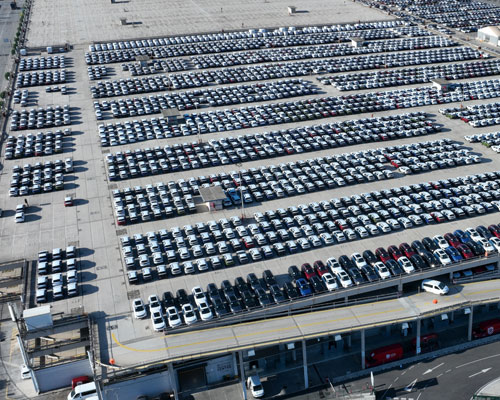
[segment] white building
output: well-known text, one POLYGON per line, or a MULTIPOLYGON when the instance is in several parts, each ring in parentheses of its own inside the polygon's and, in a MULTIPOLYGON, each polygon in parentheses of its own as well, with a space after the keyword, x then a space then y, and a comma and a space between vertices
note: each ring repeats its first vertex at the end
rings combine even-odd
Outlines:
POLYGON ((477 37, 477 39, 495 45, 499 45, 500 31, 499 27, 495 26, 488 26, 482 28, 478 30, 477 37))

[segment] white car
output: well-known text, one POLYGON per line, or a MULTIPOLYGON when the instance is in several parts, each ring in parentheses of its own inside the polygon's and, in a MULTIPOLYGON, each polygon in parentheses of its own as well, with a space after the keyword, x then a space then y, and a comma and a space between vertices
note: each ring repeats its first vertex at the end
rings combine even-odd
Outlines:
POLYGON ((448 265, 452 264, 452 262, 450 258, 446 252, 442 249, 438 249, 434 251, 434 254, 438 259, 441 263, 443 265, 448 265))
POLYGON ((190 304, 183 304, 182 307, 182 313, 184 318, 184 322, 188 325, 192 324, 196 322, 197 322, 197 317, 195 312, 193 308, 190 304))
POLYGON ((477 240, 482 238, 482 236, 475 230, 477 229, 471 228, 467 228, 466 231, 468 233, 472 240, 477 241, 477 240))
POLYGON ((449 247, 451 246, 449 244, 446 240, 442 235, 435 235, 433 238, 433 239, 440 248, 440 249, 444 250, 449 247))
POLYGON ((391 277, 391 274, 389 270, 383 263, 379 261, 373 264, 373 267, 381 279, 386 279, 391 277))
POLYGON ((347 273, 346 273, 342 268, 333 270, 333 274, 335 275, 343 288, 345 288, 353 286, 353 283, 351 279, 347 273))
POLYGON ((166 327, 166 325, 161 313, 162 312, 156 311, 155 311, 151 313, 151 322, 153 326, 153 330, 156 332, 163 331, 166 327))
POLYGON ((204 321, 208 321, 213 319, 213 314, 210 308, 206 302, 201 302, 198 304, 198 307, 201 319, 204 321))
POLYGON ((358 268, 362 268, 362 267, 367 265, 366 261, 361 254, 357 253, 353 253, 351 256, 352 261, 353 261, 358 268))
POLYGON ((327 272, 328 273, 324 273, 321 277, 326 287, 329 291, 332 291, 338 289, 338 284, 335 278, 332 274, 327 272))
POLYGON ((481 239, 475 240, 477 244, 478 243, 484 248, 485 252, 491 253, 495 253, 496 252, 496 248, 495 247, 490 240, 483 238, 479 238, 481 239))
POLYGON ((414 272, 416 270, 415 269, 413 265, 409 259, 405 256, 401 256, 397 261, 398 263, 405 272, 405 273, 409 274, 414 272))
POLYGON ((205 295, 203 291, 200 286, 196 286, 192 288, 192 294, 196 305, 199 307, 201 303, 207 303, 207 300, 205 295))
POLYGON ((166 313, 167 319, 169 326, 173 328, 181 325, 182 321, 180 317, 177 308, 174 306, 172 306, 167 308, 166 313))
POLYGON ((158 312, 161 314, 162 314, 162 308, 161 303, 157 295, 155 294, 148 296, 148 301, 151 314, 158 312))
POLYGON ((379 229, 384 233, 390 233, 391 231, 391 227, 385 222, 379 222, 376 224, 379 229))
POLYGON ((495 248, 497 252, 500 251, 500 239, 496 237, 493 237, 489 239, 489 241, 495 248))
POLYGON ((15 213, 15 223, 23 223, 25 220, 25 216, 24 211, 19 211, 15 213))
POLYGON ((142 300, 143 299, 137 298, 133 300, 132 304, 133 308, 134 316, 137 319, 143 319, 147 317, 147 310, 142 300))
POLYGON ((449 288, 444 284, 441 282, 436 280, 426 279, 422 281, 421 287, 424 291, 439 295, 445 295, 449 292, 449 288))

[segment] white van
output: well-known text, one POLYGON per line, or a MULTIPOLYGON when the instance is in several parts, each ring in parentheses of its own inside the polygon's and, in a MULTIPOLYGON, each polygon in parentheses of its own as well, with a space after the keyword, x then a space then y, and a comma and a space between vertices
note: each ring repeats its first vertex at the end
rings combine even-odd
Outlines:
POLYGON ((91 400, 97 400, 98 398, 95 382, 84 383, 86 384, 77 385, 68 395, 66 400, 84 400, 82 399, 91 400))
POLYGON ((436 280, 426 279, 427 280, 423 280, 421 286, 422 290, 438 295, 445 295, 449 292, 449 288, 444 284, 441 282, 436 280))
POLYGON ((264 390, 259 377, 258 375, 256 375, 248 377, 247 382, 247 386, 251 391, 253 397, 256 398, 260 398, 264 397, 264 390))

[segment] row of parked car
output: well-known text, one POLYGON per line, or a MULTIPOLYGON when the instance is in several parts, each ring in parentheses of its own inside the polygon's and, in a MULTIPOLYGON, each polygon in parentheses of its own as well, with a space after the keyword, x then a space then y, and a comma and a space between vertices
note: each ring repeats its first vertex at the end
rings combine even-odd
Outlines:
MULTIPOLYGON (((221 185, 227 197, 223 202, 224 207, 240 206, 242 201, 248 204, 303 194, 309 192, 321 191, 343 186, 393 178, 393 171, 387 167, 389 162, 404 173, 416 173, 430 170, 454 167, 481 161, 476 155, 469 156, 469 152, 449 139, 442 139, 438 141, 424 142, 322 157, 283 164, 217 174, 195 177, 140 187, 128 188, 113 191, 115 211, 118 225, 155 219, 168 218, 189 212, 180 200, 193 202, 192 197, 199 195, 199 189, 213 185, 221 185), (175 206, 176 200, 180 203, 180 210, 175 206)), ((194 202, 189 211, 196 212, 194 202)))
MULTIPOLYGON (((154 331, 160 331, 185 325, 190 325, 198 321, 209 321, 215 318, 291 301, 305 297, 339 290, 368 283, 394 278, 424 270, 432 269, 495 253, 500 250, 500 226, 493 224, 487 228, 483 226, 466 229, 413 241, 411 244, 404 242, 398 246, 380 247, 374 251, 366 250, 361 253, 330 258, 325 262, 318 260, 312 264, 306 263, 299 268, 293 265, 288 268, 288 275, 278 281, 270 270, 263 271, 261 279, 251 272, 245 277, 237 277, 233 283, 225 279, 219 286, 214 283, 209 283, 205 291, 199 286, 193 287, 189 295, 184 289, 179 289, 175 296, 170 292, 164 292, 161 301, 158 295, 149 295, 148 304, 154 331)), ((146 304, 140 299, 134 299, 132 304, 135 318, 146 318, 148 314, 146 304)), ((475 273, 492 272, 495 268, 492 264, 458 272, 458 276, 463 274, 467 276, 475 273)))
POLYGON ((317 90, 310 82, 299 79, 287 79, 273 82, 213 88, 204 90, 200 89, 177 93, 158 95, 138 98, 138 97, 100 102, 94 101, 95 114, 98 120, 103 119, 103 111, 110 111, 113 118, 121 118, 161 113, 164 109, 176 109, 180 111, 192 110, 208 106, 212 107, 233 105, 261 101, 267 101, 316 94, 317 90))
POLYGON ((424 37, 395 39, 393 40, 378 40, 367 42, 361 47, 357 47, 347 44, 332 44, 316 46, 282 48, 274 49, 267 49, 226 53, 221 53, 191 56, 191 61, 195 68, 199 69, 208 68, 214 68, 250 64, 256 64, 266 62, 281 62, 306 59, 326 58, 333 57, 359 55, 363 54, 424 49, 455 46, 458 43, 450 39, 439 36, 426 36, 424 37))
MULTIPOLYGON (((405 0, 392 0, 391 5, 403 10, 404 15, 410 15, 419 18, 421 23, 428 23, 428 21, 432 21, 438 24, 457 29, 465 33, 475 32, 479 27, 497 24, 500 17, 500 11, 496 5, 484 2, 474 1, 470 1, 464 2, 456 0, 448 1, 441 0, 437 1, 432 4, 411 4, 408 8, 408 2, 405 0)), ((369 4, 377 4, 384 5, 388 3, 377 0, 369 0, 369 4)))
POLYGON ((440 113, 443 114, 452 119, 458 118, 467 123, 473 127, 485 127, 500 124, 500 105, 499 101, 494 103, 486 103, 467 106, 465 109, 456 107, 452 108, 439 109, 440 113))
POLYGON ((11 115, 10 130, 13 131, 28 129, 40 129, 71 124, 70 108, 68 104, 63 106, 58 105, 53 107, 49 106, 45 108, 40 107, 36 109, 30 109, 29 111, 24 109, 20 111, 14 110, 11 115))
POLYGON ((64 150, 64 143, 65 137, 71 136, 72 131, 68 128, 61 130, 57 130, 54 132, 49 131, 45 132, 39 132, 35 135, 30 133, 26 135, 8 136, 5 142, 5 151, 4 155, 6 159, 14 159, 31 157, 36 156, 45 156, 62 153, 64 150))
POLYGON ((37 162, 35 165, 27 164, 22 167, 17 165, 13 166, 13 173, 10 184, 9 196, 13 197, 50 192, 54 190, 60 190, 64 189, 64 174, 73 171, 73 161, 71 157, 64 160, 47 161, 43 163, 37 162))
MULTIPOLYGON (((203 165, 207 162, 233 163, 233 154, 246 159, 256 159, 269 156, 266 151, 261 151, 260 147, 268 149, 270 145, 274 152, 283 150, 289 153, 315 151, 321 148, 332 148, 370 141, 380 141, 393 139, 399 137, 419 136, 439 131, 440 127, 424 113, 419 112, 325 123, 318 125, 291 128, 257 134, 249 134, 226 138, 212 139, 205 143, 188 143, 183 145, 165 146, 165 152, 170 157, 170 149, 175 150, 179 158, 187 155, 195 157, 195 161, 203 165), (420 126, 411 126, 416 123, 420 126), (182 147, 186 149, 181 151, 182 147)), ((145 119, 114 124, 99 124, 98 129, 102 147, 130 144, 146 140, 161 139, 181 136, 182 132, 177 125, 170 125, 164 117, 145 119)), ((180 159, 176 163, 183 161, 191 162, 188 157, 180 159)))
POLYGON ((270 32, 261 32, 261 37, 256 37, 236 39, 214 40, 207 42, 199 42, 162 45, 159 40, 157 45, 149 46, 144 46, 149 41, 131 41, 129 47, 123 42, 118 42, 92 45, 85 54, 85 62, 89 65, 118 62, 135 61, 137 56, 146 55, 155 59, 227 52, 253 50, 262 48, 304 46, 332 43, 349 40, 353 37, 362 37, 366 40, 387 39, 398 38, 399 34, 391 29, 381 28, 365 28, 365 29, 345 31, 320 31, 307 34, 296 34, 296 29, 290 30, 291 34, 285 34, 285 31, 276 31, 281 33, 277 35, 267 34, 270 32), (141 43, 142 47, 137 47, 137 43, 141 43), (136 43, 134 48, 131 43, 136 43))
POLYGON ((346 96, 306 99, 286 102, 262 104, 237 108, 193 113, 184 115, 185 123, 177 125, 184 136, 232 130, 294 122, 305 121, 334 117, 340 115, 374 112, 400 108, 406 108, 486 98, 494 98, 499 96, 500 90, 500 80, 494 80, 462 82, 454 85, 454 90, 443 92, 436 87, 428 86, 417 88, 411 88, 379 92, 371 92, 346 96))
POLYGON ((440 65, 378 71, 361 73, 344 74, 332 76, 321 76, 317 78, 322 84, 335 86, 339 90, 344 91, 369 89, 425 83, 430 82, 435 79, 445 79, 450 80, 467 79, 486 76, 497 75, 500 68, 500 62, 496 60, 487 60, 487 61, 440 65))
POLYGON ((132 76, 137 76, 161 73, 168 73, 175 72, 184 71, 192 69, 192 64, 186 59, 155 59, 146 66, 144 66, 140 63, 126 63, 122 64, 122 71, 129 71, 132 76))
MULTIPOLYGON (((261 135, 248 135, 244 137, 223 139, 205 144, 189 143, 182 145, 160 147, 131 150, 107 155, 108 175, 110 180, 121 180, 182 170, 205 168, 213 166, 235 164, 245 161, 279 157, 285 155, 308 152, 389 138, 408 137, 425 135, 439 131, 441 127, 434 125, 430 121, 422 119, 418 116, 412 117, 403 116, 400 120, 393 118, 387 121, 379 130, 374 123, 371 128, 362 129, 371 124, 361 122, 352 127, 357 131, 337 135, 328 133, 336 129, 333 125, 320 127, 307 127, 289 130, 285 135, 279 132, 261 135)), ((340 124, 344 127, 350 127, 349 121, 340 124)))
POLYGON ((109 67, 103 66, 88 66, 87 69, 88 76, 89 80, 97 80, 102 79, 107 77, 110 71, 109 67))
POLYGON ((381 191, 375 191, 358 196, 346 197, 318 203, 303 204, 286 209, 270 210, 264 214, 256 213, 253 221, 244 222, 238 217, 186 226, 182 229, 177 227, 171 229, 148 233, 147 238, 139 234, 122 238, 122 250, 126 266, 131 269, 163 264, 168 261, 171 275, 207 270, 210 266, 214 269, 234 265, 237 261, 242 264, 321 247, 423 225, 439 223, 498 211, 500 206, 498 186, 498 172, 424 183, 381 191))
POLYGON ((471 143, 475 143, 480 142, 485 146, 489 147, 493 150, 498 153, 500 152, 500 132, 492 132, 480 134, 468 135, 464 136, 465 140, 471 143))
POLYGON ((68 297, 79 295, 78 287, 79 279, 77 254, 78 250, 75 246, 68 246, 66 249, 56 248, 51 251, 42 250, 38 253, 37 268, 36 302, 40 304, 51 300, 54 301, 64 298, 65 291, 68 297))
POLYGON ((18 73, 16 80, 16 87, 20 88, 24 87, 59 84, 66 82, 66 71, 64 68, 63 70, 47 71, 30 72, 18 73))
POLYGON ((20 59, 19 64, 19 71, 23 72, 26 71, 38 70, 58 68, 65 68, 66 64, 66 57, 63 55, 53 55, 55 56, 39 57, 24 57, 20 59))
MULTIPOLYGON (((172 90, 186 89, 214 85, 241 83, 250 81, 308 76, 314 73, 335 73, 379 68, 400 67, 423 64, 453 62, 485 58, 488 55, 468 47, 453 47, 441 49, 401 52, 378 55, 360 56, 338 59, 327 59, 281 63, 276 63, 188 72, 139 78, 133 78, 114 80, 109 81, 111 87, 106 92, 107 97, 172 90)), ((93 85, 91 89, 93 96, 97 96, 98 92, 97 86, 93 85)))

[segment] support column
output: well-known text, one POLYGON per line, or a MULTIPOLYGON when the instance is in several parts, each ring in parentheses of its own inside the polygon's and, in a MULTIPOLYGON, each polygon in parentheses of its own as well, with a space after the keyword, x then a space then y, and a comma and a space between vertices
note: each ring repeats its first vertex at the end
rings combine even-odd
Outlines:
POLYGON ((361 335, 361 368, 364 369, 365 369, 366 365, 365 364, 365 331, 364 329, 360 331, 361 335))
POLYGON ((403 284, 401 278, 400 281, 398 283, 398 292, 403 292, 403 284))
POLYGON ((417 319, 416 322, 416 355, 419 355, 421 352, 421 344, 420 340, 421 332, 421 323, 420 319, 417 319))
POLYGON ((469 319, 468 330, 468 341, 471 341, 472 339, 472 335, 473 317, 473 306, 471 306, 470 309, 469 319))
POLYGON ((352 344, 352 334, 349 334, 347 338, 347 345, 349 349, 351 348, 352 344))
POLYGON ((238 355, 240 366, 240 375, 242 387, 242 396, 243 400, 247 400, 247 394, 246 381, 244 369, 243 356, 242 351, 240 351, 239 350, 238 355))
POLYGON ((450 323, 453 323, 454 321, 454 311, 451 311, 450 316, 450 323))
POLYGON ((178 383, 177 374, 173 366, 173 362, 168 364, 168 369, 170 380, 170 381, 174 395, 175 400, 179 400, 179 396, 178 392, 179 390, 178 383))
POLYGON ((236 352, 233 352, 232 355, 233 362, 234 374, 232 374, 236 377, 238 374, 238 368, 236 356, 236 352))
POLYGON ((302 345, 303 365, 305 386, 305 390, 309 388, 308 375, 307 358, 307 354, 306 341, 304 340, 302 340, 302 345))

